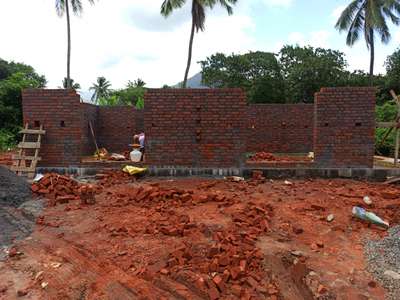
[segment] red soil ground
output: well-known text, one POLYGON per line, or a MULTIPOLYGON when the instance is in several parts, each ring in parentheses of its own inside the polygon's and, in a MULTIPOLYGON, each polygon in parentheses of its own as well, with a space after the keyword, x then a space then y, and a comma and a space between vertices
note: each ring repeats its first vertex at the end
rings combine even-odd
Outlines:
POLYGON ((12 248, 8 260, 0 264, 0 299, 16 299, 18 294, 25 299, 289 299, 384 299, 385 292, 366 270, 363 254, 362 240, 367 237, 378 238, 385 235, 385 231, 351 218, 351 208, 355 205, 364 206, 362 198, 367 194, 374 201, 370 209, 393 224, 398 224, 400 220, 399 187, 346 180, 300 180, 291 182, 256 180, 236 183, 223 180, 191 179, 175 180, 151 179, 111 186, 96 195, 96 205, 83 205, 77 200, 46 208, 33 234, 12 248), (336 217, 331 223, 326 218, 331 213, 336 217))

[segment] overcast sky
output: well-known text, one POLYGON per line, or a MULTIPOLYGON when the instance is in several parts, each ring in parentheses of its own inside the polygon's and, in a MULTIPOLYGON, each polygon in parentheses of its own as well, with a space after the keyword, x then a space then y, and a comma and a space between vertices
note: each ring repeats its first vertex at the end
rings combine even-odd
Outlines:
MULTIPOLYGON (((99 0, 93 7, 86 0, 82 0, 84 4, 84 11, 82 17, 72 17, 72 58, 71 75, 86 91, 99 76, 104 76, 111 81, 113 88, 121 88, 129 81, 140 77, 151 87, 160 87, 165 84, 172 85, 182 80, 186 63, 190 24, 190 10, 188 5, 165 20, 159 13, 162 0, 99 0)), ((348 48, 345 44, 345 34, 339 34, 334 28, 335 22, 344 6, 351 0, 239 0, 233 16, 228 16, 221 8, 208 13, 206 24, 206 31, 195 36, 193 61, 190 76, 200 71, 199 61, 216 52, 233 53, 243 53, 256 50, 277 52, 285 44, 294 44, 327 47, 340 50, 346 53, 350 69, 359 69, 368 70, 369 62, 369 54, 362 40, 354 48, 348 48)), ((53 88, 59 87, 66 74, 66 49, 67 43, 66 20, 57 16, 55 9, 55 0, 0 0, 0 58, 22 62, 31 65, 48 79, 48 87, 53 88)), ((377 44, 376 70, 384 73, 384 63, 386 56, 392 53, 400 43, 400 27, 392 27, 392 42, 388 45, 377 44)))

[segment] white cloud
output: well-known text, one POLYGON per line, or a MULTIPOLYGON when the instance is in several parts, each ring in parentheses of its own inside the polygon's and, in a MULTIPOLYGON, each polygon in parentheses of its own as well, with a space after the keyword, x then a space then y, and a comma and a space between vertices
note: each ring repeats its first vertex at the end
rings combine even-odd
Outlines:
POLYGON ((265 3, 269 6, 289 7, 293 4, 293 0, 264 0, 265 3))
POLYGON ((333 10, 333 11, 331 15, 332 21, 332 23, 336 24, 337 21, 346 7, 348 6, 344 5, 341 5, 337 7, 333 10))
POLYGON ((309 33, 305 34, 301 32, 293 32, 289 34, 287 39, 288 40, 277 43, 279 45, 283 45, 287 44, 292 45, 307 46, 318 47, 329 48, 330 46, 329 40, 331 35, 331 33, 325 30, 320 30, 318 31, 313 31, 309 33))
MULTIPOLYGON (((165 84, 173 84, 182 80, 185 68, 190 30, 190 12, 186 8, 173 14, 167 20, 159 14, 161 1, 142 1, 120 0, 118 1, 100 1, 92 8, 86 1, 82 18, 72 17, 72 56, 71 75, 84 89, 88 89, 98 76, 104 76, 112 82, 114 88, 123 87, 127 81, 140 77, 152 87, 159 87, 165 84)), ((0 48, 0 57, 4 59, 24 62, 33 66, 39 73, 44 74, 49 81, 48 87, 59 87, 66 72, 66 19, 57 17, 53 0, 39 0, 33 1, 15 0, 0 4, 0 28, 12 28, 2 31, 2 44, 0 48)), ((208 13, 206 24, 206 32, 195 35, 191 76, 201 69, 197 62, 218 51, 226 53, 243 52, 255 48, 255 42, 250 33, 254 28, 253 20, 243 12, 247 10, 238 5, 233 16, 229 16, 221 9, 208 13)))

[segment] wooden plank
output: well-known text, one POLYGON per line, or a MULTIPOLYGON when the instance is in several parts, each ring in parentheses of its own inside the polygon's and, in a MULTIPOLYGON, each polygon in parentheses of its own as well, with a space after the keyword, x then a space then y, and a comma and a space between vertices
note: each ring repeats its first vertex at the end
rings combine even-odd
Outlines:
POLYGON ((44 130, 28 129, 24 129, 19 132, 22 134, 35 134, 44 135, 45 133, 45 131, 44 130))
POLYGON ((41 159, 41 157, 30 156, 20 155, 13 155, 12 158, 14 160, 36 160, 40 161, 41 159))
POLYGON ((34 142, 23 142, 19 143, 17 147, 21 149, 39 149, 40 147, 40 143, 34 142))
POLYGON ((35 172, 36 170, 35 168, 23 166, 11 166, 11 170, 15 172, 35 172))
POLYGON ((397 124, 399 123, 393 122, 377 122, 376 125, 377 128, 390 128, 397 127, 397 124))

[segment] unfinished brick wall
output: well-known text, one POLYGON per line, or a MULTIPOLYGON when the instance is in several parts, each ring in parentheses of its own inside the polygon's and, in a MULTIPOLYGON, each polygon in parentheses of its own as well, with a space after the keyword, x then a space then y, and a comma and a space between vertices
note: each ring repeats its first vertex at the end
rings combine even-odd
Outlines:
POLYGON ((57 90, 31 89, 23 90, 23 109, 24 123, 29 123, 31 127, 37 126, 43 124, 46 134, 43 140, 40 155, 43 158, 39 165, 46 166, 66 166, 79 164, 82 150, 82 133, 83 115, 80 102, 80 96, 73 90, 65 90, 61 89, 57 90))
POLYGON ((248 114, 247 119, 248 121, 247 152, 260 152, 262 151, 276 153, 307 153, 313 151, 314 104, 252 104, 247 107, 248 114))
POLYGON ((374 143, 375 121, 375 96, 376 92, 375 88, 344 88, 323 88, 320 92, 315 95, 315 109, 314 144, 315 160, 318 166, 341 167, 373 167, 374 143))
POLYGON ((81 108, 83 112, 82 136, 82 148, 81 150, 83 155, 90 155, 94 153, 96 149, 94 141, 93 136, 90 129, 89 121, 91 124, 98 143, 98 130, 97 126, 98 114, 98 110, 97 106, 91 104, 85 103, 81 103, 81 108))
POLYGON ((245 151, 246 137, 245 129, 246 103, 245 95, 241 89, 149 89, 145 96, 145 118, 146 148, 146 162, 152 165, 158 165, 204 167, 229 167, 240 166, 243 161, 243 155, 245 151))
POLYGON ((137 133, 143 132, 143 111, 136 110, 134 106, 117 106, 111 107, 98 107, 98 130, 99 134, 98 137, 99 147, 105 147, 107 150, 112 151, 119 152, 132 149, 128 145, 133 143, 133 135, 137 133))

